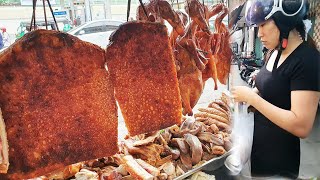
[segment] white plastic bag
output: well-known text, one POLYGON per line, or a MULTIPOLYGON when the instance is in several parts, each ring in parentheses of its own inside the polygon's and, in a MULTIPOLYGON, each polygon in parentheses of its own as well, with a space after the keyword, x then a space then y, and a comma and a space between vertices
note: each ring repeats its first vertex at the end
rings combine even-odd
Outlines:
POLYGON ((254 116, 252 112, 248 113, 248 105, 241 103, 235 103, 234 110, 233 115, 232 113, 233 119, 233 127, 231 136, 233 144, 233 150, 226 160, 225 165, 230 171, 233 175, 237 175, 244 169, 248 172, 244 172, 245 176, 250 176, 251 172, 250 164, 250 160, 253 138, 254 120, 254 116))

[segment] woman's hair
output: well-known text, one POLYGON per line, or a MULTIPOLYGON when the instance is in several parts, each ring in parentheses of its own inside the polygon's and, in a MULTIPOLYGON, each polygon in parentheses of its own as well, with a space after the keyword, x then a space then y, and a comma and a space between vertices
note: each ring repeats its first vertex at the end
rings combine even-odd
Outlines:
MULTIPOLYGON (((303 39, 305 42, 306 32, 305 26, 303 22, 304 21, 299 21, 301 22, 298 22, 296 26, 295 27, 295 28, 303 39)), ((308 45, 312 46, 312 47, 316 48, 316 45, 314 41, 310 35, 308 33, 307 37, 307 41, 306 41, 308 45)))

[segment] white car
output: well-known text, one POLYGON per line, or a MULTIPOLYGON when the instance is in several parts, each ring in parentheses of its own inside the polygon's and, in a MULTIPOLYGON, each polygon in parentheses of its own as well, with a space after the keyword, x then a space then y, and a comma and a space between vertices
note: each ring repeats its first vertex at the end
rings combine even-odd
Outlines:
POLYGON ((94 20, 96 21, 91 21, 77 27, 69 31, 68 33, 72 35, 76 36, 80 39, 97 45, 105 49, 109 42, 109 37, 119 26, 125 22, 126 21, 112 20, 94 20))

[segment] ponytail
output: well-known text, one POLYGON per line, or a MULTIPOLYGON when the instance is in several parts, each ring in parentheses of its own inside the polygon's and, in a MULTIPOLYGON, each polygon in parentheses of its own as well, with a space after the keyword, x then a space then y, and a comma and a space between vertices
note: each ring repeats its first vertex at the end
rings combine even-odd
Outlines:
POLYGON ((306 37, 306 35, 307 31, 306 33, 306 28, 304 23, 305 22, 302 21, 298 22, 296 26, 295 27, 295 28, 299 33, 301 37, 302 37, 304 41, 306 41, 308 45, 314 48, 316 48, 316 46, 315 42, 309 34, 308 33, 306 37), (307 39, 304 38, 307 37, 307 39))

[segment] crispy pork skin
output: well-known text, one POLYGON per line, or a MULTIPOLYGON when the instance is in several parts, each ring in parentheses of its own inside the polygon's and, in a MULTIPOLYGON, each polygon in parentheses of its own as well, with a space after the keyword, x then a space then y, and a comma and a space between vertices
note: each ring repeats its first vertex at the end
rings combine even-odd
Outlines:
POLYGON ((118 102, 130 135, 135 135, 162 129, 181 122, 182 107, 175 64, 169 39, 166 27, 160 23, 142 22, 131 21, 120 26, 118 30, 110 37, 110 43, 106 51, 107 65, 113 83, 115 87, 115 95, 118 102))
POLYGON ((9 146, 9 160, 10 164, 8 174, 0 179, 21 179, 34 177, 45 174, 67 165, 86 160, 112 155, 117 152, 117 109, 114 97, 113 87, 105 67, 105 50, 95 45, 84 42, 68 34, 54 31, 38 30, 27 34, 8 49, 0 54, 0 103, 6 128, 9 146))

